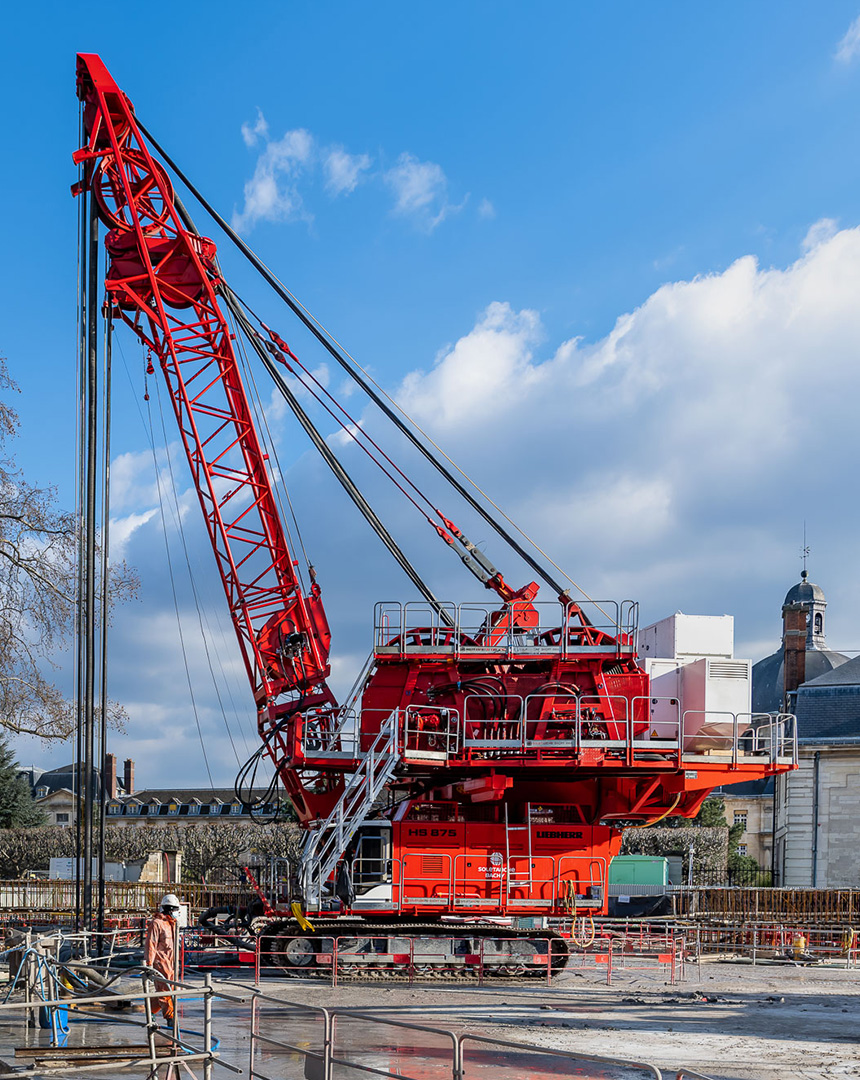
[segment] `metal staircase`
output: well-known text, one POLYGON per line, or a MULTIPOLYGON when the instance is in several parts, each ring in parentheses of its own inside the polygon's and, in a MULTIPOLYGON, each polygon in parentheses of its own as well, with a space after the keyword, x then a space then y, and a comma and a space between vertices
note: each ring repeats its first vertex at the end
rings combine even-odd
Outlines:
POLYGON ((397 748, 397 713, 393 713, 383 724, 371 747, 365 754, 357 771, 350 776, 339 800, 327 818, 309 831, 302 852, 301 877, 302 891, 306 910, 320 910, 323 888, 352 838, 371 813, 375 802, 390 778, 399 759, 397 748))

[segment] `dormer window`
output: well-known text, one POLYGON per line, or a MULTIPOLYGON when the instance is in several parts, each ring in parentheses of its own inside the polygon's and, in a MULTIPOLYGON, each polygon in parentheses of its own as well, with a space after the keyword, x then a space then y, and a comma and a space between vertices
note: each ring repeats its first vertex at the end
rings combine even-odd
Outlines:
POLYGON ((36 797, 40 799, 48 796, 49 792, 48 786, 43 785, 38 787, 36 791, 36 797))

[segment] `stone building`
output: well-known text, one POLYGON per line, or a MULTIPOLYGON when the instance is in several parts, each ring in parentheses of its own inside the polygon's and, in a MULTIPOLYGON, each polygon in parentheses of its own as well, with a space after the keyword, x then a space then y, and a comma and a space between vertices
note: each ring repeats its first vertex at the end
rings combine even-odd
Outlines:
MULTIPOLYGON (((29 784, 36 804, 45 812, 48 823, 65 827, 75 824, 81 801, 81 766, 73 764, 68 764, 52 770, 46 770, 34 765, 19 769, 18 775, 23 776, 29 784)), ((134 762, 128 758, 124 763, 124 769, 121 778, 117 772, 117 760, 114 754, 106 754, 105 789, 106 799, 133 792, 134 778, 134 762)), ((94 768, 92 784, 94 799, 98 802, 101 785, 101 771, 94 768)))
POLYGON ((799 770, 777 778, 775 852, 775 871, 778 885, 829 888, 860 885, 860 656, 797 687, 794 697, 798 726, 799 770))
POLYGON ((800 582, 788 591, 783 607, 783 648, 753 666, 753 709, 762 712, 786 708, 797 715, 799 770, 776 777, 774 788, 774 829, 772 855, 773 882, 779 886, 828 888, 860 885, 860 657, 850 661, 847 655, 828 649, 825 636, 826 599, 822 589, 809 581, 805 569, 800 582))
POLYGON ((753 857, 762 869, 770 871, 772 864, 774 792, 773 777, 762 780, 749 781, 731 785, 718 789, 713 793, 722 799, 726 820, 729 826, 743 824, 744 830, 739 842, 738 854, 753 857))
MULTIPOLYGON (((814 679, 835 669, 848 661, 849 657, 827 647, 825 617, 827 604, 823 590, 816 584, 809 582, 808 572, 803 570, 800 581, 789 590, 783 603, 783 609, 800 603, 806 610, 806 632, 805 669, 802 681, 814 679)), ((752 666, 752 707, 754 712, 778 712, 783 708, 785 672, 785 634, 781 648, 752 666)))
POLYGON ((235 797, 234 789, 187 789, 169 788, 165 789, 149 789, 107 800, 107 824, 124 826, 173 824, 184 826, 209 822, 216 820, 226 825, 248 822, 255 818, 269 819, 279 812, 279 797, 277 792, 267 800, 266 789, 254 789, 250 794, 252 805, 245 804, 235 797))
MULTIPOLYGON (((135 790, 135 763, 130 759, 125 760, 122 774, 118 774, 116 756, 109 753, 106 757, 105 780, 106 824, 126 826, 169 824, 188 825, 217 819, 225 824, 246 823, 254 819, 266 820, 283 813, 288 805, 285 797, 276 792, 271 796, 264 788, 251 791, 252 805, 243 804, 236 796, 232 788, 216 789, 211 788, 195 789, 176 788, 135 790)), ((49 824, 68 826, 76 823, 80 800, 78 792, 80 784, 79 769, 72 764, 48 772, 33 765, 19 771, 30 782, 36 803, 45 811, 49 824)), ((98 800, 101 782, 99 770, 94 770, 93 785, 94 797, 98 800)))

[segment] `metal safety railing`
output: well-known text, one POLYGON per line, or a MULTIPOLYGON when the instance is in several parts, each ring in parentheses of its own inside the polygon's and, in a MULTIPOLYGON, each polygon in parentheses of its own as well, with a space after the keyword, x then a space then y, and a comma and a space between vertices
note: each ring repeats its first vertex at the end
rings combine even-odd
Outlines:
POLYGON ((392 719, 383 722, 371 746, 362 757, 359 767, 349 777, 339 799, 326 819, 308 833, 303 849, 301 870, 303 894, 308 910, 317 910, 321 904, 324 886, 350 841, 367 818, 398 762, 398 728, 392 719))
POLYGON ((298 1063, 304 1076, 320 1080, 330 1080, 337 1075, 348 1074, 389 1077, 398 1080, 425 1080, 429 1066, 437 1080, 464 1080, 489 1074, 496 1080, 518 1080, 526 1074, 531 1080, 548 1080, 566 1071, 586 1078, 596 1065, 601 1076, 617 1080, 664 1080, 657 1064, 614 1056, 559 1049, 443 1028, 344 1008, 324 1008, 258 994, 253 998, 248 1073, 251 1080, 274 1080, 275 1068, 281 1076, 285 1057, 298 1063))
POLYGON ((15 1048, 28 1059, 27 1076, 96 1070, 148 1068, 151 1079, 161 1075, 161 1070, 181 1066, 192 1075, 188 1063, 202 1063, 204 1079, 209 1080, 216 1064, 235 1074, 242 1070, 220 1059, 217 1041, 213 1038, 212 1007, 214 998, 226 996, 214 989, 208 974, 201 985, 194 986, 136 965, 135 974, 141 981, 140 989, 121 993, 106 986, 113 954, 106 951, 108 936, 89 931, 70 933, 57 929, 45 935, 26 934, 18 944, 0 954, 9 960, 11 979, 0 1008, 0 1027, 6 1018, 22 1014, 28 1025, 50 1030, 50 1040, 15 1048), (95 1009, 115 1008, 143 1003, 144 1020, 123 1019, 124 1028, 141 1031, 142 1043, 127 1043, 113 1037, 108 1045, 100 1046, 72 1031, 68 1010, 74 1007, 76 1020, 88 1021, 95 1009), (182 1002, 202 1000, 203 1032, 182 1031, 178 1007, 182 1002), (170 1028, 159 1030, 154 1014, 172 1000, 170 1028), (98 980, 98 990, 89 989, 98 980), (9 1000, 18 992, 19 1000, 9 1000))
POLYGON ((407 855, 404 860, 391 860, 391 907, 398 910, 427 907, 492 911, 509 907, 545 909, 547 913, 557 908, 588 906, 591 901, 600 906, 607 879, 607 860, 599 855, 567 855, 561 856, 513 854, 494 863, 492 854, 482 862, 477 857, 439 852, 407 855))
POLYGON ((515 757, 544 760, 579 757, 591 750, 600 751, 606 762, 627 765, 663 759, 682 765, 685 761, 728 760, 735 766, 745 761, 772 764, 796 764, 798 751, 796 722, 793 714, 681 709, 677 698, 564 693, 558 691, 530 696, 465 694, 462 709, 429 705, 415 705, 393 710, 370 709, 344 715, 332 727, 315 720, 303 729, 302 749, 308 760, 362 762, 371 750, 368 745, 378 731, 389 726, 397 730, 398 754, 404 762, 446 761, 466 764, 515 757))
POLYGON ((638 605, 632 601, 617 602, 613 600, 563 604, 557 601, 535 602, 532 606, 537 614, 538 624, 525 629, 505 626, 503 606, 484 603, 441 603, 438 610, 424 601, 409 602, 379 601, 374 608, 374 654, 379 655, 408 655, 430 651, 461 657, 489 654, 529 653, 548 656, 590 653, 633 654, 638 624, 638 605))

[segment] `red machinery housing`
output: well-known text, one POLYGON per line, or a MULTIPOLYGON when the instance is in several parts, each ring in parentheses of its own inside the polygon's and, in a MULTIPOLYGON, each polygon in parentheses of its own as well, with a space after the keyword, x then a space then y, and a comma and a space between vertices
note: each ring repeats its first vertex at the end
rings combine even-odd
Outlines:
POLYGON ((80 55, 77 74, 86 143, 73 155, 82 172, 74 193, 94 199, 95 211, 107 229, 105 289, 111 317, 126 323, 151 352, 167 386, 256 703, 260 735, 307 833, 301 879, 306 910, 427 923, 445 916, 563 916, 583 908, 605 912, 608 864, 620 845, 622 825, 649 823, 671 814, 693 816, 714 786, 769 775, 794 766, 790 717, 734 717, 719 736, 699 737, 710 718, 662 701, 660 730, 651 723, 657 703, 636 657, 637 607, 630 603, 575 603, 559 588, 549 602, 539 601, 536 582, 515 592, 446 517, 433 526, 447 544, 466 548, 463 560, 496 595, 494 603, 454 605, 426 598, 416 604, 377 604, 372 658, 349 700, 339 706, 328 686, 330 635, 318 584, 303 588, 277 509, 275 494, 241 376, 225 305, 261 357, 268 353, 300 375, 300 362, 277 335, 251 332, 235 296, 220 275, 214 242, 199 235, 176 198, 166 169, 152 156, 130 103, 96 55, 80 55), (666 708, 675 708, 676 725, 666 733, 666 708))

